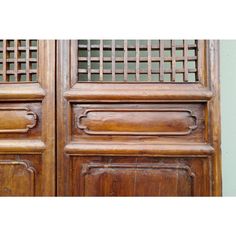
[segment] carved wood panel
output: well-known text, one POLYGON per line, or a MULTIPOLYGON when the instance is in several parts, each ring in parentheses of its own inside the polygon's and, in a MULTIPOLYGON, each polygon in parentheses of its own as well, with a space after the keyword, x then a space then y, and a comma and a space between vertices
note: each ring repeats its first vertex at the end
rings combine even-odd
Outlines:
POLYGON ((210 175, 209 161, 207 157, 198 159, 186 158, 149 158, 141 157, 137 158, 125 157, 121 157, 111 158, 113 157, 99 158, 92 157, 86 158, 73 156, 71 162, 71 166, 73 166, 71 173, 73 177, 72 188, 73 195, 84 196, 191 196, 210 194, 210 187, 208 183, 210 175))
POLYGON ((130 164, 91 164, 83 166, 81 181, 81 194, 85 196, 156 196, 179 196, 177 195, 189 196, 193 195, 193 189, 194 175, 187 166, 163 165, 157 165, 151 164, 147 165, 143 164, 136 165, 130 164))
POLYGON ((42 107, 41 103, 37 101, 31 102, 13 102, 8 101, 4 102, 0 102, 0 138, 5 139, 23 140, 28 139, 35 139, 39 140, 42 134, 42 107))
POLYGON ((40 154, 32 154, 26 153, 28 154, 0 154, 0 196, 40 196, 42 192, 42 160, 40 154))
POLYGON ((34 169, 28 162, 24 161, 0 161, 0 195, 15 196, 34 196, 35 194, 35 171, 34 169))
POLYGON ((36 126, 38 118, 38 115, 27 107, 14 107, 11 106, 7 107, 0 107, 0 133, 27 133, 28 131, 36 126))
POLYGON ((73 140, 80 141, 86 140, 87 142, 97 140, 110 142, 121 139, 126 140, 139 141, 143 139, 157 142, 167 140, 173 140, 177 142, 184 140, 187 142, 195 141, 200 143, 205 141, 205 124, 204 117, 205 113, 204 108, 204 104, 175 104, 171 103, 143 104, 130 104, 129 103, 112 105, 108 104, 73 104, 72 129, 73 140))
POLYGON ((94 135, 98 134, 103 135, 155 135, 159 136, 166 135, 187 135, 197 128, 196 122, 197 118, 192 113, 190 110, 178 109, 119 109, 112 108, 114 109, 88 109, 84 114, 77 117, 77 127, 82 130, 87 134, 94 135), (140 115, 146 118, 145 124, 139 119, 140 115), (176 127, 172 126, 174 120, 176 123, 176 127), (173 115, 175 117, 173 120, 173 115))

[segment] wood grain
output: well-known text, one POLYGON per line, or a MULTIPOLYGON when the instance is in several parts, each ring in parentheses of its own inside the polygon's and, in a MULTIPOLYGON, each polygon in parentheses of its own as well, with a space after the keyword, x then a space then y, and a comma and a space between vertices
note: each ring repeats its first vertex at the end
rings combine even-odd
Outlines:
POLYGON ((177 158, 169 157, 152 158, 143 156, 141 157, 98 157, 72 156, 70 160, 72 168, 70 173, 72 180, 72 184, 69 190, 71 195, 78 196, 210 196, 210 172, 209 159, 206 157, 197 158, 191 157, 181 157, 177 158))
POLYGON ((4 43, 4 61, 5 65, 3 73, 5 81, 0 83, 0 196, 55 196, 55 124, 56 120, 55 113, 55 41, 51 40, 6 40, 4 43), (13 72, 9 67, 14 63, 13 72), (10 45, 14 42, 14 47, 10 45), (13 52, 14 58, 11 57, 13 52))
POLYGON ((148 136, 153 135, 157 136, 158 135, 172 135, 176 136, 181 135, 187 135, 197 128, 197 119, 190 110, 178 109, 114 109, 89 109, 85 111, 85 113, 77 117, 77 127, 82 130, 87 134, 94 135, 146 135, 148 136))
POLYGON ((219 42, 214 40, 60 40, 15 40, 0 40, 1 65, 0 76, 0 196, 173 196, 222 196, 221 177, 221 151, 219 57, 219 42), (178 78, 182 74, 182 81, 178 78), (79 54, 84 51, 84 55, 79 54))
POLYGON ((31 166, 30 166, 29 162, 23 161, 11 161, 7 160, 9 161, 0 161, 0 196, 35 196, 35 169, 31 166))
POLYGON ((26 107, 5 107, 7 108, 0 107, 0 133, 25 133, 36 126, 37 122, 37 115, 29 109, 26 107))
POLYGON ((205 103, 169 103, 165 102, 159 103, 131 103, 119 104, 121 103, 111 104, 107 102, 105 103, 94 104, 86 103, 73 103, 72 108, 72 125, 71 129, 72 140, 75 142, 97 142, 101 143, 104 142, 108 143, 125 142, 144 144, 151 143, 204 143, 206 140, 205 134, 206 130, 205 115, 205 103))
POLYGON ((80 189, 80 194, 83 196, 190 196, 194 195, 194 181, 195 176, 189 166, 181 164, 154 164, 140 163, 138 164, 134 163, 126 164, 128 163, 120 164, 122 163, 114 164, 103 164, 92 163, 88 164, 83 164, 82 167, 80 189))
POLYGON ((74 56, 81 50, 87 50, 89 46, 81 41, 75 47, 75 42, 65 41, 58 41, 58 63, 57 106, 58 124, 57 128, 58 152, 58 195, 81 196, 85 195, 92 196, 179 196, 183 195, 204 196, 220 195, 221 191, 220 178, 220 140, 220 129, 218 76, 217 71, 218 63, 216 54, 218 50, 216 41, 198 41, 194 40, 177 42, 157 41, 156 45, 147 40, 147 46, 137 40, 133 46, 128 40, 122 46, 112 40, 110 45, 106 42, 102 43, 91 40, 89 44, 90 52, 89 59, 91 63, 96 62, 100 63, 100 70, 105 62, 111 62, 111 69, 100 71, 99 68, 90 70, 91 74, 99 74, 100 81, 78 81, 78 74, 86 74, 86 70, 77 66, 78 62, 86 62, 87 56, 74 56), (178 166, 185 165, 191 169, 195 176, 194 190, 192 192, 191 184, 186 176, 185 171, 168 170, 159 170, 156 166, 171 162, 178 166), (150 76, 155 72, 151 67, 152 62, 160 63, 157 71, 160 75, 160 81, 151 84, 150 76), (143 62, 148 62, 147 70, 148 80, 140 82, 143 72, 140 67, 143 62), (124 81, 116 82, 116 74, 124 74, 124 81), (178 73, 183 73, 183 83, 176 83, 178 73), (127 65, 131 62, 136 62, 136 67, 132 72, 127 65), (135 74, 136 78, 132 83, 128 81, 129 74, 135 74), (123 63, 124 70, 115 68, 116 62, 123 63), (156 57, 152 55, 152 50, 159 50, 160 55, 156 57), (173 187, 168 179, 179 184, 180 188, 173 187), (195 81, 190 84, 190 73, 194 73, 195 81), (111 75, 112 81, 104 81, 105 75, 111 75), (115 55, 116 51, 124 52, 124 57, 115 55), (94 56, 96 50, 102 50, 102 55, 94 56), (188 68, 190 61, 194 61, 194 69, 188 68), (177 68, 181 59, 184 65, 182 69, 177 68), (170 74, 170 83, 166 83, 166 74, 170 74), (133 50, 137 53, 130 57, 128 52, 133 50), (112 51, 110 56, 105 55, 108 49, 112 51), (170 63, 171 67, 165 69, 166 63, 170 63), (169 109, 165 114, 160 109, 169 109), (87 169, 86 175, 82 174, 84 168, 87 169), (147 50, 147 55, 143 56, 144 50, 147 50), (194 126, 193 130, 186 128, 190 126, 194 126), (134 181, 135 175, 140 180, 134 181), (174 69, 177 74, 171 74, 174 69), (172 114, 170 109, 176 109, 172 114), (195 118, 190 118, 192 113, 195 118), (176 134, 183 132, 181 136, 176 134))

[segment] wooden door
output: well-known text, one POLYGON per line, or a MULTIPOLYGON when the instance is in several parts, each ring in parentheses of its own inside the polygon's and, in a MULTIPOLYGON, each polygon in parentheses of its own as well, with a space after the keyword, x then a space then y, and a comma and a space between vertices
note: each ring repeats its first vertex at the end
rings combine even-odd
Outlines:
POLYGON ((202 196, 221 195, 220 133, 219 86, 218 59, 218 41, 188 40, 71 40, 58 41, 57 50, 57 176, 58 195, 81 196, 202 196))
POLYGON ((0 40, 0 196, 39 196, 56 194, 56 174, 57 176, 57 194, 64 196, 214 196, 221 195, 219 81, 218 64, 218 41, 175 40, 62 40, 57 42, 57 53, 54 40, 0 40), (57 104, 57 113, 55 117, 55 104, 57 104), (57 158, 57 174, 55 167, 57 158), (57 75, 54 74, 57 66, 57 75))
POLYGON ((55 41, 31 40, 0 40, 0 196, 46 196, 55 195, 55 41))

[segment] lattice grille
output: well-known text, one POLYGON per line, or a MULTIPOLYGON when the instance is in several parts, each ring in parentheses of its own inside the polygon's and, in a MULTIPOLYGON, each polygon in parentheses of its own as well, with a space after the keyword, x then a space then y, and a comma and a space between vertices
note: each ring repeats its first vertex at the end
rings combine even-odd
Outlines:
POLYGON ((178 82, 182 83, 195 82, 199 82, 198 69, 198 40, 78 40, 78 82, 178 82))
POLYGON ((37 81, 37 59, 38 53, 37 40, 0 40, 0 82, 33 82, 37 81))

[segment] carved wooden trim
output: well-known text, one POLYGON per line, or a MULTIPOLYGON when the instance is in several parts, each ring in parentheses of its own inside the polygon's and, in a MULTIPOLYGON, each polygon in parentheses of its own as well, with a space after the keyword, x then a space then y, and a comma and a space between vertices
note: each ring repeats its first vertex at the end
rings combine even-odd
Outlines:
POLYGON ((129 168, 148 169, 181 169, 187 171, 188 175, 192 177, 195 177, 195 175, 192 171, 190 167, 186 165, 176 164, 178 165, 172 164, 168 164, 160 163, 162 164, 145 163, 141 163, 137 164, 133 163, 127 163, 121 164, 117 163, 113 164, 112 163, 108 164, 98 163, 91 163, 87 164, 83 164, 81 174, 84 175, 91 173, 89 171, 93 168, 124 168, 129 169, 129 168))
POLYGON ((4 124, 5 123, 8 121, 8 116, 14 116, 16 111, 21 112, 22 112, 21 123, 19 122, 16 124, 20 127, 18 128, 14 127, 10 128, 4 128, 4 125, 2 121, 0 123, 0 133, 27 133, 29 130, 30 129, 36 126, 38 117, 37 116, 35 113, 28 108, 26 107, 0 107, 0 120, 6 119, 5 120, 4 124), (27 123, 28 120, 31 123, 29 124, 21 124, 23 123, 27 123), (33 119, 28 118, 31 116, 33 119), (23 125, 22 126, 22 127, 19 126, 23 125))
POLYGON ((27 171, 31 172, 34 176, 35 174, 35 170, 31 165, 29 161, 23 160, 11 160, 13 161, 7 160, 0 160, 0 165, 23 165, 27 171))
MULTIPOLYGON (((162 136, 167 135, 174 135, 176 136, 187 135, 197 128, 197 117, 193 115, 192 111, 187 109, 174 109, 168 108, 170 109, 89 109, 84 112, 85 113, 81 115, 76 118, 77 127, 82 130, 87 134, 92 135, 144 135, 149 136, 158 135, 162 136), (157 112, 173 112, 184 113, 188 113, 188 118, 193 119, 193 125, 190 125, 186 128, 189 130, 185 131, 167 132, 163 131, 159 132, 151 131, 139 131, 135 132, 123 131, 117 132, 119 131, 102 131, 90 130, 88 126, 84 125, 82 125, 82 119, 88 119, 88 114, 94 112, 119 112, 123 114, 126 112, 129 113, 136 112, 140 112, 140 113, 144 112, 148 112, 152 113, 157 112)), ((174 118, 172 122, 175 122, 174 118)))
POLYGON ((31 165, 29 161, 23 160, 0 160, 0 165, 18 165, 22 166, 25 170, 26 171, 30 173, 30 177, 31 178, 30 180, 31 186, 30 190, 31 188, 31 194, 28 195, 33 196, 35 196, 35 175, 36 171, 31 165))
POLYGON ((176 164, 154 163, 126 163, 123 164, 119 163, 112 163, 108 164, 102 163, 89 163, 87 164, 83 164, 81 167, 81 183, 80 181, 82 195, 86 194, 85 193, 85 176, 89 174, 92 169, 96 169, 100 168, 107 169, 164 169, 177 170, 181 170, 186 171, 187 174, 190 178, 191 190, 191 195, 194 196, 195 178, 195 174, 188 165, 182 164, 176 164))

